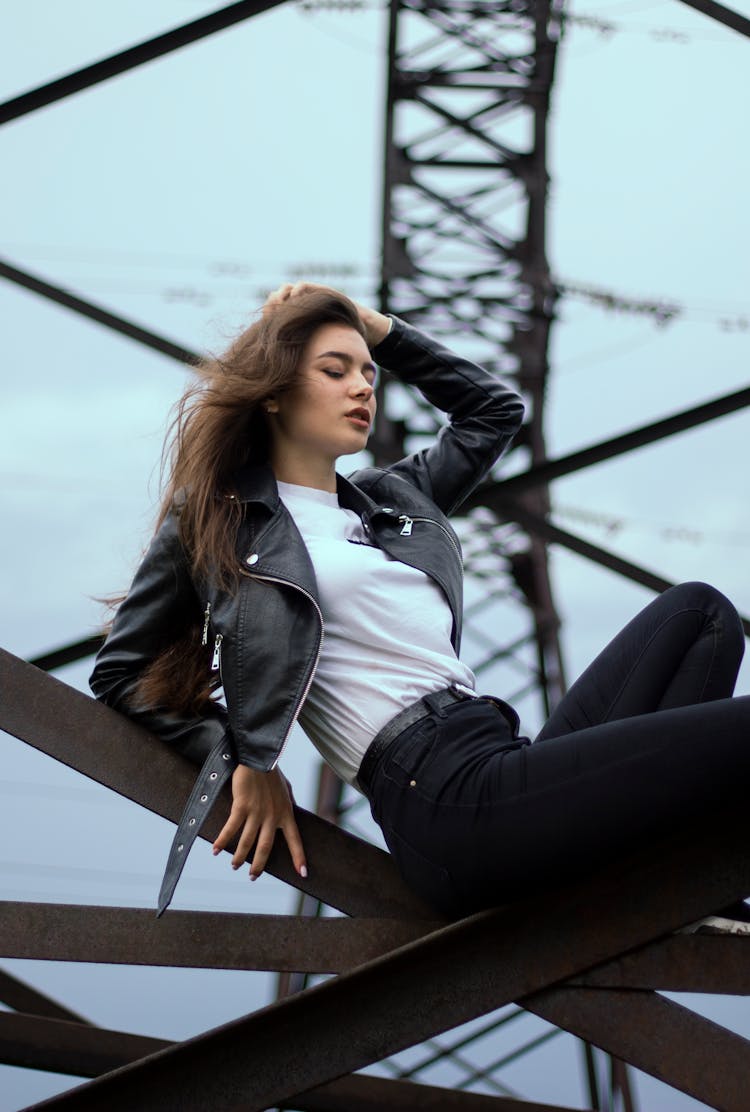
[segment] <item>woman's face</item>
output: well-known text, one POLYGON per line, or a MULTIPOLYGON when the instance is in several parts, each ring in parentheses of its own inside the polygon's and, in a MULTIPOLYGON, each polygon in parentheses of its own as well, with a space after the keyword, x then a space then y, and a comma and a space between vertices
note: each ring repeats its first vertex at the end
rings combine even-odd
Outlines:
POLYGON ((365 447, 373 422, 376 406, 374 387, 376 368, 363 337, 355 330, 344 325, 325 324, 315 332, 304 349, 297 382, 293 387, 267 403, 271 433, 271 462, 278 477, 283 479, 291 463, 296 470, 305 466, 312 478, 323 469, 330 472, 339 456, 359 451, 365 447))

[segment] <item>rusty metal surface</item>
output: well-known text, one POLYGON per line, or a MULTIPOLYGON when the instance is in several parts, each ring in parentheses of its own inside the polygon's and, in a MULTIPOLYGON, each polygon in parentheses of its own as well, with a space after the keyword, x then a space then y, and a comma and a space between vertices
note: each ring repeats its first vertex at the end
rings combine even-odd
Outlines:
MULTIPOLYGON (((391 1112, 570 1112, 559 1106, 481 1094, 469 1093, 406 1081, 354 1074, 294 1097, 291 1102, 282 1102, 279 1108, 305 1112, 381 1112, 391 1112)), ((243 1112, 241 1105, 235 1112, 243 1112)))
POLYGON ((0 970, 0 1001, 12 1010, 37 1016, 88 1024, 88 1020, 4 970, 0 970))
MULTIPOLYGON (((604 874, 539 899, 520 902, 511 911, 491 911, 457 922, 355 970, 92 1083, 41 1104, 39 1108, 130 1110, 183 1112, 230 1109, 243 1099, 248 1110, 261 1110, 290 1098, 294 1093, 354 1071, 503 1004, 527 996, 694 919, 712 907, 725 905, 750 888, 750 836, 743 819, 734 817, 683 834, 613 866, 604 874), (289 1056, 288 1047, 305 1045, 304 1061, 289 1056), (590 908, 606 908, 606 914, 592 916, 590 908)), ((589 990, 571 989, 582 1010, 589 990)), ((574 1011, 572 1022, 595 1029, 599 1022, 579 1022, 574 1011)), ((627 1059, 619 1042, 611 1051, 627 1059)), ((685 1087, 679 1076, 671 1083, 685 1087)), ((551 1006, 543 999, 534 1006, 551 1006)))
MULTIPOLYGON (((154 812, 176 822, 196 777, 195 767, 129 720, 0 648, 0 727, 41 751, 154 812)), ((299 808, 297 818, 308 857, 310 878, 303 882, 295 872, 280 837, 268 862, 268 872, 348 914, 434 920, 435 914, 405 887, 387 853, 299 808)), ((211 842, 222 828, 230 803, 228 787, 205 823, 200 836, 211 842)))
POLYGON ((679 992, 750 995, 750 937, 728 936, 674 935, 616 959, 573 979, 569 983, 574 986, 638 988, 679 992))
POLYGON ((0 1063, 21 1067, 68 1074, 78 1077, 96 1077, 170 1045, 168 1041, 108 1030, 90 1025, 12 1012, 0 1012, 0 1063))
POLYGON ((288 915, 247 915, 235 913, 169 911, 158 921, 151 909, 15 902, 0 902, 0 956, 14 958, 223 969, 335 973, 361 964, 422 936, 430 925, 417 920, 326 918, 300 918, 288 915))
POLYGON ((653 992, 634 990, 574 989, 552 989, 523 1002, 526 1008, 545 1019, 579 1036, 712 1107, 731 1112, 745 1112, 748 1106, 748 1080, 750 1076, 750 1041, 653 992))
MULTIPOLYGON (((25 1015, 4 1016, 0 1012, 0 1062, 82 1077, 93 1077, 106 1070, 112 1070, 172 1044, 168 1041, 131 1035, 126 1033, 47 1020, 25 1015)), ((355 1074, 298 1095, 279 1106, 303 1112, 350 1112, 354 1106, 358 1112, 381 1112, 386 1108, 391 1112, 568 1112, 560 1106, 457 1091, 405 1081, 355 1074)), ((241 1104, 235 1107, 234 1112, 244 1112, 241 1104)))

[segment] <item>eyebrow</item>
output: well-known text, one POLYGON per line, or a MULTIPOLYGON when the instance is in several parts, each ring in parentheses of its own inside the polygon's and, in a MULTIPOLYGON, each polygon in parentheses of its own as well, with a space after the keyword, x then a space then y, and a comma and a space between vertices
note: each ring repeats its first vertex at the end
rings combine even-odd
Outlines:
MULTIPOLYGON (((349 353, 332 350, 324 352, 315 357, 315 361, 325 358, 335 357, 346 363, 352 365, 357 361, 349 353)), ((363 369, 369 369, 376 373, 378 367, 372 362, 362 363, 363 369)))

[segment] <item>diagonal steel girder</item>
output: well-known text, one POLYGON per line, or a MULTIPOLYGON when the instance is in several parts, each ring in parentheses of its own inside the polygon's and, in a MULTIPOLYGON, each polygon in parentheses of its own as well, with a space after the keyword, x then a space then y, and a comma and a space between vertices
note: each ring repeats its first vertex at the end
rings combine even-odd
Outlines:
MULTIPOLYGON (((721 823, 700 822, 656 848, 616 863, 606 872, 554 893, 448 925, 329 982, 39 1106, 62 1108, 101 1108, 177 1109, 230 1108, 252 1095, 248 1110, 284 1101, 296 1092, 339 1076, 514 999, 582 1034, 600 1023, 594 1018, 604 996, 591 996, 592 989, 568 989, 561 1020, 558 999, 527 1001, 526 997, 726 904, 750 891, 750 859, 743 816, 724 817, 721 823), (306 1046, 305 1062, 289 1058, 292 1044, 306 1046)), ((0 652, 0 727, 161 814, 176 815, 190 771, 185 762, 133 724, 9 654, 0 652)), ((628 1059, 704 1101, 728 1107, 747 1052, 744 1041, 701 1020, 699 1050, 685 1059, 686 1038, 694 1036, 695 1016, 672 1010, 674 1037, 662 1032, 658 1063, 637 1032, 653 1030, 653 1011, 666 1012, 645 992, 628 1012, 627 996, 618 1002, 619 1023, 598 1040, 612 1053, 628 1059)), ((386 854, 300 812, 318 899, 332 892, 341 905, 359 906, 368 914, 426 917, 392 871, 386 854)), ((276 852, 274 872, 295 877, 276 852)))
MULTIPOLYGON (((0 1001, 11 1009, 41 1017, 70 1021, 87 1024, 88 1020, 50 997, 12 975, 5 970, 0 970, 0 1001)), ((0 944, 0 952, 9 948, 0 944)), ((10 956, 9 952, 4 956, 10 956)))
MULTIPOLYGON (((172 822, 177 822, 195 780, 195 768, 171 749, 121 715, 0 648, 0 729, 172 822)), ((296 888, 306 891, 330 906, 352 915, 434 920, 436 914, 411 893, 400 879, 389 855, 377 847, 344 832, 301 808, 296 816, 309 854, 310 877, 304 881, 297 875, 279 839, 270 857, 268 871, 296 888)), ((201 836, 210 842, 220 831, 231 802, 228 787, 201 829, 201 836)))
MULTIPOLYGON (((33 1016, 0 1013, 0 1063, 84 1077, 93 1077, 136 1061, 148 1054, 174 1045, 171 1041, 33 1016)), ((438 1109, 442 1112, 570 1112, 555 1106, 472 1093, 460 1092, 398 1080, 354 1074, 293 1097, 294 1112, 350 1112, 353 1107, 359 1112, 420 1112, 433 1112, 438 1109)), ((239 1102, 232 1112, 243 1112, 245 1105, 239 1102)))
POLYGON ((16 267, 6 261, 0 260, 0 276, 24 288, 98 323, 147 347, 182 363, 195 363, 199 358, 194 352, 162 336, 87 300, 70 293, 66 290, 24 270, 16 267))
POLYGON ((217 11, 152 38, 6 101, 0 104, 0 125, 16 119, 176 50, 277 6, 283 0, 240 0, 217 11))
MULTIPOLYGON (((498 481, 496 485, 503 495, 513 495, 538 485, 544 484, 600 462, 606 461, 628 452, 654 443, 750 406, 750 388, 743 388, 664 418, 555 459, 546 460, 510 477, 498 481)), ((465 502, 466 508, 483 504, 484 486, 465 502)))
MULTIPOLYGON (((675 584, 642 567, 555 525, 543 516, 512 499, 502 499, 502 488, 499 484, 496 488, 489 489, 483 503, 500 516, 516 521, 531 533, 535 533, 549 543, 556 543, 643 586, 660 593, 675 584)), ((750 619, 740 616, 745 634, 750 636, 750 619)))
POLYGON ((736 31, 750 38, 750 19, 731 9, 713 0, 680 0, 685 4, 736 31))

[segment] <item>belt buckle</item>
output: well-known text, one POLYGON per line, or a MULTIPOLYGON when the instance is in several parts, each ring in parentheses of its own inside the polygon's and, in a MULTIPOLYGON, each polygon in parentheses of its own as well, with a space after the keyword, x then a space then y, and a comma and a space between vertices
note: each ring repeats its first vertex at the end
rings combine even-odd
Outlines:
POLYGON ((449 686, 449 690, 458 697, 464 699, 479 699, 480 697, 477 692, 466 685, 458 682, 452 682, 449 686))

